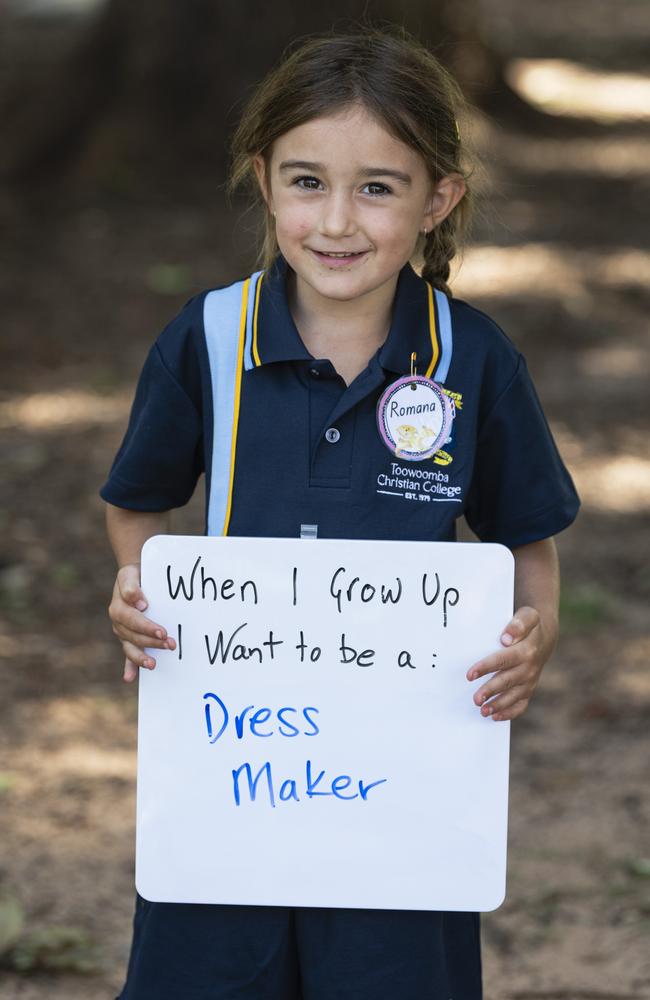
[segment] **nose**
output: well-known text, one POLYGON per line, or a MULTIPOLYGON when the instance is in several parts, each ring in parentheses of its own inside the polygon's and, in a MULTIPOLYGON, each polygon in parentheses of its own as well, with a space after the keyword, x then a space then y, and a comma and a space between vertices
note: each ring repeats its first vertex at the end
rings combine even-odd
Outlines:
POLYGON ((345 190, 331 191, 324 200, 319 229, 321 235, 334 238, 351 235, 356 231, 353 200, 345 190))

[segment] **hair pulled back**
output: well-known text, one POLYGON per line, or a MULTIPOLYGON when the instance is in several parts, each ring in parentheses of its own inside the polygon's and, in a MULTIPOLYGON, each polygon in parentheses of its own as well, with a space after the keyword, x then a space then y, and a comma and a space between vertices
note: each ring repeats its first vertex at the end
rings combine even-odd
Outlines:
MULTIPOLYGON (((248 183, 256 200, 262 200, 253 169, 253 157, 261 154, 268 170, 273 143, 286 132, 309 121, 359 103, 394 136, 420 154, 434 183, 450 173, 460 174, 468 183, 469 173, 457 123, 467 112, 467 104, 457 83, 432 53, 401 29, 363 28, 344 33, 333 32, 309 37, 283 59, 254 90, 232 139, 232 161, 228 189, 230 194, 248 183)), ((469 226, 474 197, 470 187, 450 215, 418 242, 416 265, 422 264, 422 276, 447 294, 450 265, 469 226)), ((278 251, 273 218, 267 207, 264 219, 264 238, 259 260, 261 267, 268 267, 278 251)))

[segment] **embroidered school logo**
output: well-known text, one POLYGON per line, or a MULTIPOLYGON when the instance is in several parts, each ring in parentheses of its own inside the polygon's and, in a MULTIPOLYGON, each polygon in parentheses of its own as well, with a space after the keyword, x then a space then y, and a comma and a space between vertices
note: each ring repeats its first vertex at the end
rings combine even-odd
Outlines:
POLYGON ((398 461, 392 461, 388 472, 382 472, 377 477, 377 494, 400 497, 406 500, 427 503, 436 502, 462 503, 462 486, 450 484, 450 476, 442 471, 419 466, 404 465, 398 461))

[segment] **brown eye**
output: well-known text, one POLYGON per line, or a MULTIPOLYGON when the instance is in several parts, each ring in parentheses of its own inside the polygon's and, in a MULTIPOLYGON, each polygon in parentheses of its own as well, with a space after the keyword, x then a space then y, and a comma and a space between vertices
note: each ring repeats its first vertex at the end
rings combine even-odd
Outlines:
POLYGON ((313 177, 300 177, 295 179, 293 183, 305 190, 317 190, 320 182, 317 178, 313 177))
POLYGON ((390 188, 383 184, 375 182, 372 182, 365 186, 369 189, 368 193, 373 196, 381 196, 392 193, 390 188))

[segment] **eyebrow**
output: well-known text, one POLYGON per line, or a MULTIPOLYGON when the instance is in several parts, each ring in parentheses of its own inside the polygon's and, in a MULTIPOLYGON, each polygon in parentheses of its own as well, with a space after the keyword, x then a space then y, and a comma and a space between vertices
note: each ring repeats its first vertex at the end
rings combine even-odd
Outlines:
MULTIPOLYGON (((412 184, 412 179, 410 175, 392 168, 376 167, 366 167, 359 172, 362 177, 390 177, 408 186, 412 184)), ((295 160, 288 160, 282 162, 279 166, 280 171, 295 169, 303 169, 321 173, 326 171, 325 165, 316 162, 295 160)))

